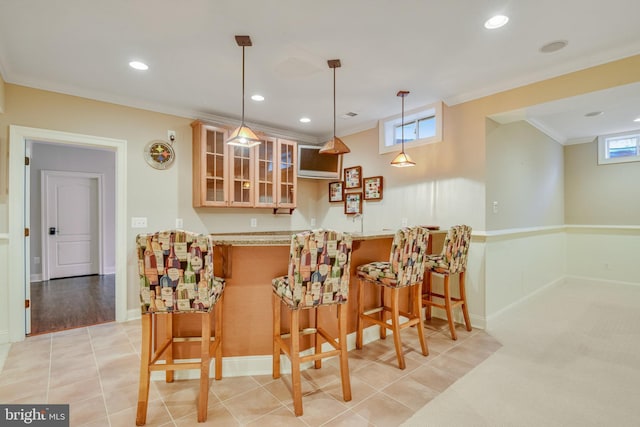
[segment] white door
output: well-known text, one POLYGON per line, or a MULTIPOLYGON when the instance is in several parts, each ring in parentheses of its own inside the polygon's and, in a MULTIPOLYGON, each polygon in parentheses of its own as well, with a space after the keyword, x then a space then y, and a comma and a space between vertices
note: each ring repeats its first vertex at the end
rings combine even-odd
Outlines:
POLYGON ((99 228, 99 189, 101 185, 100 178, 89 174, 66 172, 43 171, 43 237, 44 241, 43 262, 43 280, 64 277, 70 277, 100 273, 99 228))

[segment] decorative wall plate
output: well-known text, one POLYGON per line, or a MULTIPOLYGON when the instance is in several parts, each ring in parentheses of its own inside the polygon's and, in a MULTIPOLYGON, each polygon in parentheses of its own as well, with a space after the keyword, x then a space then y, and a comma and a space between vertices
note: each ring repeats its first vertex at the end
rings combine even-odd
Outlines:
POLYGON ((160 140, 153 140, 146 145, 144 151, 144 156, 147 163, 154 168, 159 169, 168 169, 173 163, 176 156, 171 143, 160 140))

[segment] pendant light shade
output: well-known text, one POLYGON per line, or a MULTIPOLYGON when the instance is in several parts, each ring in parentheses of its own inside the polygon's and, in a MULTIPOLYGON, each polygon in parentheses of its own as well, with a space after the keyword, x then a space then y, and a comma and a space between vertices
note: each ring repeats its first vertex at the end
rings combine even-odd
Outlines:
POLYGON ((391 165, 395 167, 411 167, 417 164, 405 153, 404 148, 404 98, 411 92, 407 91, 398 91, 397 96, 401 97, 402 101, 401 131, 401 152, 392 160, 391 165))
POLYGON ((322 146, 318 153, 325 154, 339 155, 351 152, 346 144, 342 140, 336 136, 336 124, 335 81, 335 69, 342 66, 339 59, 333 60, 328 60, 328 67, 333 69, 333 137, 322 146))
POLYGON ((242 117, 240 126, 231 133, 230 137, 226 142, 230 145, 246 147, 251 147, 262 143, 256 135, 245 123, 244 114, 245 84, 245 47, 253 45, 249 36, 235 36, 237 44, 242 47, 242 117))

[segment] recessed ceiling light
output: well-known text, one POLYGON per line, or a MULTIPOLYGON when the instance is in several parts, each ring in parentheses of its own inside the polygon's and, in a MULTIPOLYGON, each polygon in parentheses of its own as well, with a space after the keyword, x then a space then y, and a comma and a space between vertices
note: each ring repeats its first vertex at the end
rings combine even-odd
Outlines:
POLYGON ((265 100, 264 96, 257 94, 255 94, 251 96, 251 99, 255 101, 259 101, 260 102, 265 100))
POLYGON ((634 122, 640 122, 640 117, 639 117, 635 119, 634 118, 634 122))
POLYGON ((129 61, 129 66, 134 69, 144 71, 148 70, 148 65, 142 62, 138 61, 131 61, 130 63, 129 61))
POLYGON ((485 20, 484 27, 487 29, 496 29, 506 25, 509 20, 508 16, 502 15, 495 15, 487 20, 486 22, 485 20))
POLYGON ((307 117, 303 117, 298 120, 302 123, 308 123, 312 120, 311 119, 307 117))
POLYGON ((551 53, 562 49, 568 45, 568 41, 564 40, 558 40, 546 44, 541 47, 540 47, 539 51, 543 53, 551 53))
POLYGON ((585 117, 594 117, 599 116, 603 114, 603 111, 594 111, 585 114, 585 117))

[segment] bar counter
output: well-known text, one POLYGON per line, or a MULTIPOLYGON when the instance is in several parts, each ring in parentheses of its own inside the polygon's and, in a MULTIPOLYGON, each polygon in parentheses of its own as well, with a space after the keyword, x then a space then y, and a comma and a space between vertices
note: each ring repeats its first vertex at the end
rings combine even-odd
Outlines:
MULTIPOLYGON (((212 234, 216 246, 214 253, 214 269, 216 276, 223 276, 226 280, 223 304, 223 357, 269 355, 272 351, 272 289, 271 282, 273 278, 287 273, 291 232, 256 233, 212 234)), ((355 274, 356 266, 374 261, 387 261, 395 230, 383 230, 376 232, 352 233, 353 243, 351 266, 350 291, 348 301, 348 334, 356 331, 357 295, 357 278, 355 274)), ((189 335, 196 331, 200 323, 195 316, 186 313, 174 318, 174 336, 189 335)), ((200 347, 195 345, 175 348, 175 356, 188 358, 197 356, 200 347)), ((431 231, 429 248, 441 248, 446 231, 431 231)), ((319 316, 336 316, 337 308, 331 306, 322 308, 319 316)), ((313 310, 306 310, 310 316, 302 315, 300 319, 302 328, 308 326, 313 310)), ((302 340, 303 349, 310 345, 306 340, 302 340)), ((333 325, 337 328, 337 322, 324 322, 333 325)))

